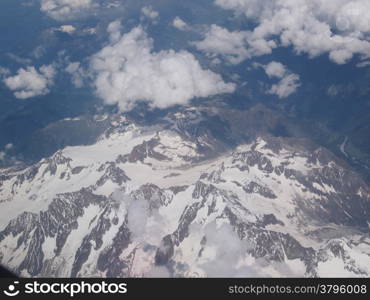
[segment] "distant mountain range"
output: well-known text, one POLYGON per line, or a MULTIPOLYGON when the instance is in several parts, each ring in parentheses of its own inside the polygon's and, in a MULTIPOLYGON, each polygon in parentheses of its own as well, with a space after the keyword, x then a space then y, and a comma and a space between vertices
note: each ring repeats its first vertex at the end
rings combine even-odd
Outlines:
POLYGON ((63 277, 96 276, 119 277, 167 276, 176 277, 263 276, 304 277, 370 276, 370 185, 346 159, 350 150, 344 140, 338 149, 338 155, 319 145, 310 138, 310 128, 260 104, 244 110, 235 110, 221 104, 211 106, 206 103, 198 107, 184 107, 172 110, 150 123, 130 114, 101 114, 88 119, 66 119, 49 128, 54 136, 62 138, 64 127, 86 134, 86 145, 62 147, 55 153, 29 166, 17 166, 0 170, 0 208, 2 212, 0 223, 0 262, 20 276, 63 277))

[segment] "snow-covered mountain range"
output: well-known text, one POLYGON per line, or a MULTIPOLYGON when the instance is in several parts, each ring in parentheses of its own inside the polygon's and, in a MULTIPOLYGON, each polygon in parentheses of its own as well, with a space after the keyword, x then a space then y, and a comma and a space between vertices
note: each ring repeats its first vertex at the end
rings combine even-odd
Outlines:
POLYGON ((255 276, 305 276, 309 277, 350 276, 370 276, 370 186, 349 165, 329 151, 304 138, 270 134, 277 131, 289 132, 298 128, 289 126, 289 121, 259 106, 243 112, 231 112, 227 108, 189 107, 168 113, 160 122, 149 125, 138 122, 124 114, 98 116, 95 121, 109 124, 103 135, 92 145, 67 147, 31 166, 24 168, 17 167, 0 170, 0 262, 22 276, 74 277, 79 276, 137 277, 158 276, 184 277, 255 276))

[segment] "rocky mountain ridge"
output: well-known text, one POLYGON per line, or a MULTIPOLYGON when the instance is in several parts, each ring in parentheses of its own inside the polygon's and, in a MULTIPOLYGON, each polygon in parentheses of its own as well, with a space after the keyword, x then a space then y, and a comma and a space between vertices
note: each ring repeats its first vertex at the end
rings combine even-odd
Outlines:
POLYGON ((288 137, 290 131, 300 129, 290 125, 289 121, 258 108, 246 115, 233 117, 225 110, 212 108, 202 109, 189 107, 169 114, 156 124, 146 125, 137 122, 124 115, 107 116, 110 125, 95 144, 65 148, 27 168, 8 168, 0 171, 0 207, 3 216, 0 222, 0 262, 22 276, 49 276, 56 277, 97 276, 120 277, 165 276, 181 277, 248 276, 370 276, 370 186, 343 161, 327 150, 306 139, 288 137), (283 134, 273 137, 277 130, 283 134))

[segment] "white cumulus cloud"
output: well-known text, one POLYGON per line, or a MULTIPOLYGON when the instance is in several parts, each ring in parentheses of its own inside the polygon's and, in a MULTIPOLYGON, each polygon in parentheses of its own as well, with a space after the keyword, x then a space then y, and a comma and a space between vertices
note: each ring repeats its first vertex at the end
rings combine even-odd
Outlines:
POLYGON ((264 66, 266 74, 270 77, 274 77, 281 78, 285 75, 287 71, 285 66, 283 64, 274 61, 264 66))
POLYGON ((173 19, 172 25, 179 30, 184 31, 190 30, 189 29, 189 27, 186 22, 179 17, 178 16, 173 19))
POLYGON ((153 52, 153 40, 149 38, 141 26, 135 28, 127 34, 122 35, 119 22, 113 22, 108 28, 110 36, 110 44, 91 57, 90 69, 97 95, 108 104, 117 104, 123 112, 132 109, 138 101, 146 101, 151 107, 166 108, 175 105, 186 105, 192 98, 205 97, 225 93, 232 93, 236 86, 232 83, 225 83, 221 76, 209 70, 203 69, 194 56, 186 51, 163 50, 159 52, 153 52))
POLYGON ((243 14, 250 20, 256 23, 251 35, 255 40, 274 41, 280 46, 287 47, 293 47, 296 53, 306 53, 312 58, 327 53, 332 61, 338 64, 345 64, 357 54, 365 58, 370 56, 370 40, 369 36, 370 28, 370 0, 268 0, 264 1, 256 0, 215 0, 216 4, 222 8, 232 10, 239 14, 243 14))
MULTIPOLYGON (((238 277, 237 274, 242 271, 240 263, 246 255, 246 251, 248 246, 246 241, 241 240, 233 229, 231 225, 227 223, 218 226, 215 221, 208 224, 204 230, 206 243, 202 255, 204 258, 204 263, 200 266, 205 272, 208 277, 238 277)), ((244 273, 250 276, 254 274, 251 268, 243 268, 244 273)))
POLYGON ((158 21, 159 17, 159 13, 156 11, 150 6, 144 6, 141 10, 142 15, 151 21, 152 23, 156 24, 158 21))
POLYGON ((282 78, 278 83, 273 85, 270 90, 269 93, 277 95, 280 99, 286 98, 296 92, 296 91, 300 86, 300 76, 296 74, 289 74, 282 78))
POLYGON ((34 67, 22 68, 18 70, 16 75, 4 78, 4 82, 7 87, 14 92, 15 97, 21 99, 25 99, 46 94, 49 93, 50 89, 54 82, 54 78, 56 74, 56 71, 53 65, 42 65, 38 70, 34 67))
POLYGON ((84 83, 84 80, 86 75, 79 62, 70 62, 65 69, 66 72, 70 74, 72 83, 75 87, 79 88, 83 87, 84 83))
POLYGON ((51 17, 57 20, 62 20, 74 18, 77 15, 85 12, 97 5, 94 0, 41 0, 41 11, 45 13, 51 17))
POLYGON ((63 25, 58 28, 55 30, 69 34, 72 34, 76 32, 76 28, 74 26, 70 25, 63 25))
POLYGON ((205 36, 203 40, 193 43, 197 49, 202 51, 212 56, 220 56, 227 60, 230 64, 238 64, 245 60, 245 59, 266 54, 270 54, 276 46, 275 42, 271 40, 269 41, 260 38, 256 38, 250 31, 230 31, 213 23, 205 33, 205 36))
POLYGON ((300 76, 291 72, 286 66, 279 62, 273 61, 266 65, 256 64, 254 66, 263 68, 267 76, 272 79, 278 79, 279 81, 271 86, 271 88, 266 93, 271 94, 277 95, 281 99, 286 98, 296 92, 301 85, 300 80, 300 76))
POLYGON ((148 210, 149 210, 148 202, 144 200, 139 200, 135 201, 131 201, 130 205, 128 208, 128 226, 130 230, 131 233, 133 234, 134 238, 142 238, 146 232, 147 222, 148 222, 149 214, 148 210))

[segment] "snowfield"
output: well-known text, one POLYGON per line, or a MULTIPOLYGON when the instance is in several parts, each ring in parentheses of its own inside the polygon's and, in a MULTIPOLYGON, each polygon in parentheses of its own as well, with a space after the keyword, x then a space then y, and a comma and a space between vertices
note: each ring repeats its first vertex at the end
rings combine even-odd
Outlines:
POLYGON ((295 277, 299 276, 316 277, 365 277, 370 275, 369 203, 370 187, 332 156, 327 150, 318 147, 313 151, 304 149, 301 141, 284 138, 261 137, 240 145, 232 151, 225 151, 209 158, 201 147, 212 147, 216 144, 207 134, 194 139, 180 130, 178 121, 174 127, 140 127, 124 119, 114 125, 116 129, 104 135, 93 145, 66 148, 24 170, 2 169, 0 187, 0 261, 22 276, 51 276, 58 277, 83 276, 134 277, 161 276, 184 277, 216 277, 220 276, 241 277, 295 277))

